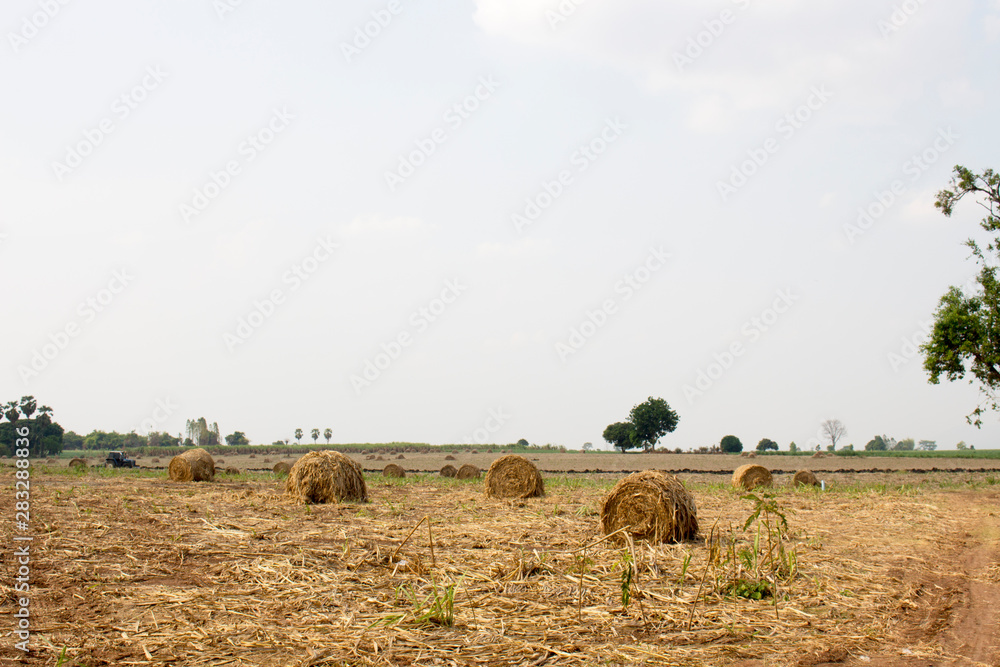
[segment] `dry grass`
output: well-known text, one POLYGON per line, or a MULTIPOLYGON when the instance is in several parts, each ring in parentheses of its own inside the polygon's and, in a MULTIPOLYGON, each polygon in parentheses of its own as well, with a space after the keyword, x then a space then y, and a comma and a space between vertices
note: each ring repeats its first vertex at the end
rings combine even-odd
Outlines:
MULTIPOLYGON (((780 604, 727 597, 710 587, 712 546, 701 540, 674 545, 635 544, 636 582, 629 606, 622 606, 621 580, 627 549, 603 540, 594 508, 605 488, 591 484, 550 483, 547 497, 527 503, 485 499, 477 488, 447 480, 403 483, 376 480, 371 504, 300 505, 269 481, 219 481, 180 493, 157 478, 112 477, 46 478, 33 485, 32 525, 38 538, 33 564, 34 645, 38 664, 53 664, 65 645, 68 664, 203 665, 521 665, 726 665, 753 659, 767 665, 794 665, 807 654, 837 646, 859 656, 882 647, 911 588, 893 572, 938 562, 971 510, 984 514, 997 504, 996 496, 958 503, 950 494, 825 493, 781 487, 776 500, 790 510, 791 542, 798 553, 797 574, 782 586, 780 604), (427 609, 454 585, 453 625, 445 625, 427 609)), ((753 508, 721 485, 693 487, 703 526, 739 526, 753 508)), ((910 642, 906 650, 934 656, 938 647, 910 642)), ((0 494, 0 511, 13 515, 13 494, 0 494)), ((3 522, 0 538, 10 545, 13 523, 3 522)), ((752 539, 735 527, 734 537, 742 547, 752 539)), ((0 648, 0 657, 16 657, 9 641, 0 648)), ((11 549, 4 551, 4 568, 12 567, 11 549)))
POLYGON ((290 472, 285 484, 286 494, 304 503, 327 503, 348 500, 367 501, 368 497, 366 484, 360 466, 350 458, 338 452, 330 451, 309 452, 296 461, 290 472))
POLYGON ((770 487, 772 484, 772 475, 768 469, 758 464, 747 464, 737 468, 733 473, 732 480, 732 486, 747 490, 751 490, 761 487, 770 487))
POLYGON ((544 484, 541 476, 536 466, 525 458, 519 455, 511 454, 499 458, 494 461, 487 472, 484 483, 486 495, 493 498, 530 498, 544 496, 544 484))
POLYGON ((213 458, 205 449, 195 448, 184 452, 172 458, 169 464, 168 473, 171 480, 177 482, 202 481, 213 481, 215 473, 215 464, 213 458))
POLYGON ((601 521, 605 535, 624 530, 636 539, 658 542, 678 542, 694 538, 699 533, 695 500, 676 477, 659 471, 652 470, 630 474, 618 482, 601 502, 601 521))

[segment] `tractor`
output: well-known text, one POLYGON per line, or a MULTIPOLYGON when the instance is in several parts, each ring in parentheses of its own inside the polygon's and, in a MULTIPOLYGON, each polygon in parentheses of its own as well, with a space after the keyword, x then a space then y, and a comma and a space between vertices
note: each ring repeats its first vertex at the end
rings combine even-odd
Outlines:
POLYGON ((133 459, 129 459, 124 452, 118 451, 112 451, 107 454, 105 462, 105 467, 122 468, 132 468, 136 467, 136 461, 133 459))

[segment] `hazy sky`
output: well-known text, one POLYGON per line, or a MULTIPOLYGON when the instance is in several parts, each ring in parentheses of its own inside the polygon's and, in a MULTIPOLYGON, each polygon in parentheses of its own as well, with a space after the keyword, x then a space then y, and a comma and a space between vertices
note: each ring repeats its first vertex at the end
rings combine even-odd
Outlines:
POLYGON ((762 437, 806 444, 825 418, 841 418, 857 448, 877 433, 992 447, 1000 431, 993 415, 979 431, 964 422, 979 396, 967 383, 929 385, 916 349, 941 294, 975 274, 961 241, 977 233, 982 211, 969 200, 948 220, 933 207, 934 193, 947 185, 953 165, 998 168, 1000 2, 792 1, 493 0, 441 3, 383 0, 349 3, 260 0, 115 0, 97 3, 9 0, 0 13, 3 146, 0 155, 0 264, 5 300, 3 401, 33 393, 68 430, 182 430, 186 419, 203 417, 260 444, 292 436, 293 429, 332 428, 335 442, 535 442, 580 447, 649 396, 663 396, 680 415, 679 428, 660 443, 671 448, 712 445, 731 432, 753 447, 762 437))

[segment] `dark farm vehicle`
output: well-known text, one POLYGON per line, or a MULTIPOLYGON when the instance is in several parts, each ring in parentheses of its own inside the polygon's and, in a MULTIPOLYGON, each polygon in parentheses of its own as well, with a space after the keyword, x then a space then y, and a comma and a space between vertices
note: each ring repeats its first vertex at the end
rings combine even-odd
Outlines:
POLYGON ((118 451, 108 452, 105 462, 105 467, 122 468, 132 468, 136 467, 136 461, 128 458, 124 452, 118 451))

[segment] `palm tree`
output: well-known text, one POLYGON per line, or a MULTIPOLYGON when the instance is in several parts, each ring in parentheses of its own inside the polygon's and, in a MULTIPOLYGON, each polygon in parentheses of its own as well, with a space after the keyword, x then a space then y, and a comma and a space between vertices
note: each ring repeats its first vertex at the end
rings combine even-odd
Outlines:
POLYGON ((303 436, 303 430, 300 428, 296 428, 294 432, 294 435, 298 443, 299 442, 300 444, 301 439, 303 436))
POLYGON ((17 401, 10 401, 3 406, 3 414, 12 423, 17 421, 20 416, 20 410, 17 401))
POLYGON ((32 415, 36 410, 37 404, 35 398, 32 396, 22 396, 20 402, 20 408, 26 419, 30 419, 32 415))
POLYGON ((52 408, 48 406, 43 406, 38 409, 39 416, 38 419, 39 421, 51 423, 51 416, 53 412, 52 408))
POLYGON ((323 433, 327 443, 328 445, 332 435, 332 429, 330 428, 326 428, 323 433))
POLYGON ((318 439, 320 435, 320 430, 317 428, 313 428, 311 431, 311 436, 314 441, 314 445, 318 439))

